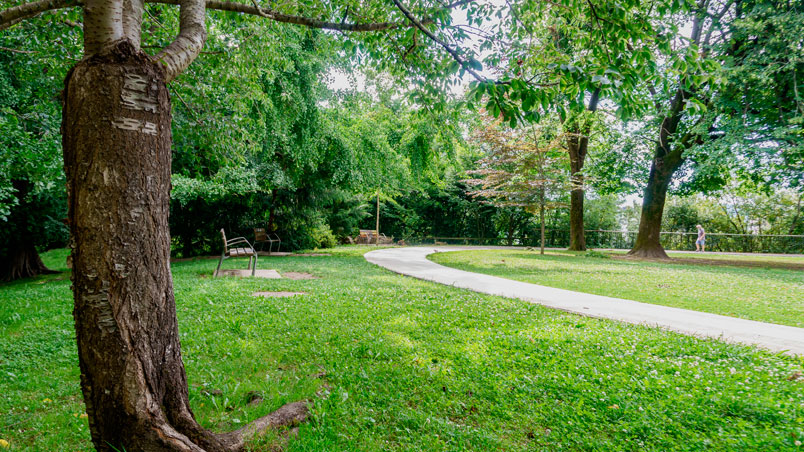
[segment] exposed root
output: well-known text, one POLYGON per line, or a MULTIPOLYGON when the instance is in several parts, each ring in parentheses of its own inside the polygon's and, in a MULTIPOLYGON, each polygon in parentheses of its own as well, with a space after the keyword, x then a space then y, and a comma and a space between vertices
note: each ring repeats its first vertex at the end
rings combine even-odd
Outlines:
POLYGON ((627 255, 632 258, 654 260, 668 260, 670 259, 663 248, 659 246, 660 247, 651 247, 635 248, 629 251, 627 255))
POLYGON ((267 430, 282 427, 293 427, 306 420, 309 414, 308 401, 300 401, 287 404, 283 406, 271 413, 255 420, 238 430, 223 434, 218 435, 219 440, 224 444, 232 451, 242 451, 246 441, 264 434, 267 430))

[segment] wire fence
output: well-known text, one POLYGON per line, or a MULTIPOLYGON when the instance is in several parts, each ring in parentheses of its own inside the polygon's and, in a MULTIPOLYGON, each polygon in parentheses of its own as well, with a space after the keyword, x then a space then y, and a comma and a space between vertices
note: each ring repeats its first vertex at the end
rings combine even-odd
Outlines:
MULTIPOLYGON (((706 251, 758 253, 804 254, 804 235, 737 234, 721 233, 706 233, 706 251)), ((403 239, 408 244, 484 245, 489 246, 540 246, 540 236, 532 236, 509 238, 503 237, 414 237, 403 239)), ((585 230, 586 244, 588 248, 631 249, 637 236, 637 231, 593 230, 585 230)), ((694 250, 697 232, 661 232, 660 241, 666 250, 694 250)), ((563 248, 569 246, 570 239, 568 230, 545 230, 545 247, 563 248)))

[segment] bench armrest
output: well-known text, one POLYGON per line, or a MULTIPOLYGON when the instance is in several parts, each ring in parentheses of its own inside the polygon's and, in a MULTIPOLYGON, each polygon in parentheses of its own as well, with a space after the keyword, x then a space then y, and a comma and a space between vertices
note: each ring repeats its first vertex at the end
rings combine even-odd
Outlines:
POLYGON ((237 238, 228 239, 226 242, 227 247, 229 247, 236 244, 244 243, 248 245, 249 247, 253 249, 252 245, 248 240, 243 237, 235 237, 237 238))

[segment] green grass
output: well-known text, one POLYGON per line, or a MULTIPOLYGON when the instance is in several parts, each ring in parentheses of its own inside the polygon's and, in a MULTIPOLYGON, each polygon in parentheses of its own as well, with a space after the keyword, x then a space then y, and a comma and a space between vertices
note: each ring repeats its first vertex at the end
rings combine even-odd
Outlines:
POLYGON ((455 268, 559 288, 644 302, 800 327, 804 327, 804 271, 799 270, 726 266, 722 265, 698 265, 624 260, 586 256, 582 253, 552 251, 540 256, 537 251, 511 250, 477 250, 431 254, 431 260, 455 268))
MULTIPOLYGON (((310 272, 321 278, 314 280, 211 279, 214 259, 173 264, 181 338, 193 409, 204 425, 221 431, 234 428, 289 401, 313 397, 326 381, 330 397, 316 400, 310 421, 301 426, 299 437, 288 444, 287 451, 687 451, 801 451, 795 441, 804 441, 804 380, 787 380, 804 365, 803 359, 774 355, 751 348, 688 337, 664 331, 577 316, 527 303, 469 292, 401 277, 368 264, 360 255, 367 248, 340 248, 327 257, 260 258, 261 268, 310 272), (308 295, 290 298, 253 298, 250 293, 259 290, 305 291, 308 295), (258 407, 245 406, 249 391, 262 391, 266 401, 258 407), (325 370, 324 380, 313 375, 325 370)), ((10 442, 10 451, 83 451, 91 448, 80 394, 68 279, 57 275, 0 286, 0 437, 10 442)), ((47 254, 48 263, 63 261, 64 252, 47 254)), ((270 438, 252 446, 254 450, 269 450, 270 438)), ((245 261, 231 259, 224 265, 245 267, 245 261)))
MULTIPOLYGON (((692 259, 700 259, 737 262, 738 263, 748 262, 765 263, 798 264, 804 265, 804 256, 800 255, 779 255, 757 254, 733 254, 706 252, 690 253, 692 252, 684 252, 668 251, 667 253, 671 258, 692 259)), ((628 251, 617 251, 616 254, 626 254, 628 251)))

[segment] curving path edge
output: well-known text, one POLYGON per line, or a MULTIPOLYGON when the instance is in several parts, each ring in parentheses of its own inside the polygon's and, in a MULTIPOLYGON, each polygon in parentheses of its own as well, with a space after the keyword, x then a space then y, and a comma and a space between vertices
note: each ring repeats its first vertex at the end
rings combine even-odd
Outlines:
POLYGON ((426 256, 433 253, 465 250, 496 249, 492 247, 423 246, 379 249, 364 254, 365 260, 399 274, 482 293, 518 299, 581 315, 661 328, 697 337, 708 337, 738 343, 754 345, 776 352, 781 352, 792 355, 804 355, 804 328, 786 326, 634 301, 554 288, 450 268, 428 260, 426 256))

